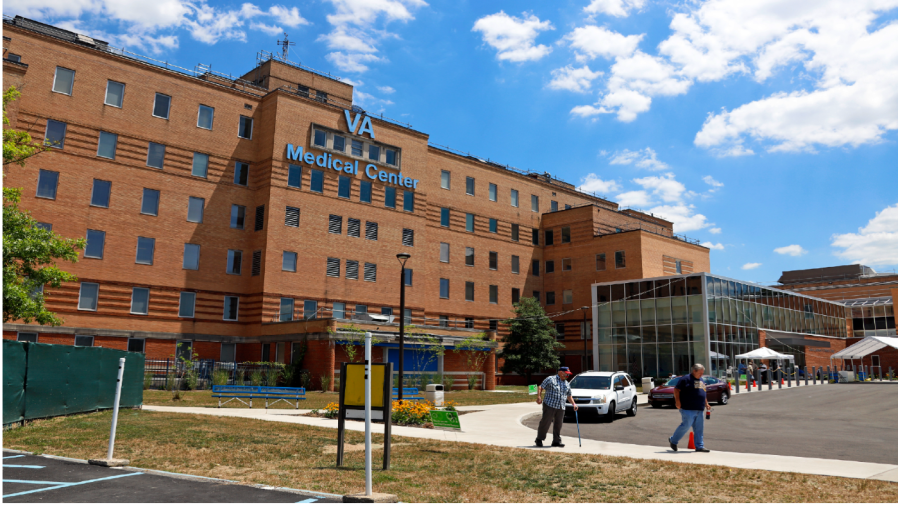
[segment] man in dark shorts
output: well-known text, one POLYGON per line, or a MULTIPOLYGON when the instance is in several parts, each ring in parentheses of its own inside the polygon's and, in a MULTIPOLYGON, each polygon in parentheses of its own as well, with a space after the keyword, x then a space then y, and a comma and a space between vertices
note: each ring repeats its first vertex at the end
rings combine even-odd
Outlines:
POLYGON ((704 366, 696 363, 692 368, 692 373, 679 378, 674 390, 675 403, 680 412, 682 421, 673 434, 669 439, 670 446, 673 451, 677 451, 677 442, 692 428, 694 435, 696 452, 711 452, 704 447, 703 434, 703 410, 710 408, 707 398, 705 385, 701 378, 704 372, 704 366))
POLYGON ((578 406, 574 403, 571 393, 571 389, 566 379, 570 372, 568 367, 561 367, 556 375, 546 378, 538 389, 536 402, 543 405, 542 417, 538 427, 538 433, 535 443, 537 447, 542 447, 548 431, 549 425, 553 425, 553 438, 552 447, 564 447, 560 436, 565 410, 565 399, 572 404, 574 411, 578 410, 578 406), (545 399, 542 398, 545 392, 545 399))

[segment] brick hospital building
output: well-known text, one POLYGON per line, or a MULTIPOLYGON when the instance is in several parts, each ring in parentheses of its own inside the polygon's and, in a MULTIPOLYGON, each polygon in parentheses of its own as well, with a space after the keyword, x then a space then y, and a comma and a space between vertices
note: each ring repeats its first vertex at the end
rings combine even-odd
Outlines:
MULTIPOLYGON (((549 174, 551 166, 523 171, 432 143, 428 135, 402 123, 368 114, 353 104, 353 87, 330 76, 263 53, 242 77, 225 76, 200 66, 192 71, 154 62, 79 34, 18 17, 4 19, 3 66, 5 86, 16 85, 23 94, 10 108, 11 125, 50 145, 50 150, 6 170, 5 186, 23 188, 22 206, 42 225, 65 237, 86 237, 88 243, 77 264, 61 264, 79 280, 43 291, 47 307, 65 320, 60 328, 15 322, 4 324, 4 338, 51 343, 104 346, 143 352, 150 358, 168 358, 181 343, 202 358, 230 361, 290 361, 296 343, 308 343, 304 364, 315 376, 332 375, 344 359, 340 329, 350 324, 377 332, 382 339, 374 359, 397 361, 398 321, 376 315, 399 316, 400 281, 406 284, 406 314, 416 332, 429 334, 451 350, 461 339, 485 332, 484 349, 495 350, 507 328, 499 322, 512 316, 513 304, 524 296, 538 299, 557 326, 566 364, 579 372, 591 351, 584 352, 592 284, 710 271, 709 250, 673 233, 673 223, 583 192, 549 174), (403 280, 397 253, 411 254, 403 280)), ((437 363, 419 365, 442 371, 468 372, 460 354, 448 353, 437 363)), ((486 388, 495 386, 496 359, 488 359, 482 370, 486 388)), ((418 363, 410 354, 405 368, 414 370, 418 363)))

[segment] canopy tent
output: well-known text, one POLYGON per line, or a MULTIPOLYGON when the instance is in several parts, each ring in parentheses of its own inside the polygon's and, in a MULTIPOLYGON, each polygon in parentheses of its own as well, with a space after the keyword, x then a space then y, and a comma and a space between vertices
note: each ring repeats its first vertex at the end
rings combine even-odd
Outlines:
POLYGON ((714 359, 718 359, 727 360, 730 358, 728 356, 714 351, 710 351, 710 357, 714 359))
POLYGON ((794 362, 794 356, 790 354, 781 354, 766 347, 762 347, 746 353, 734 356, 736 359, 773 360, 790 360, 794 362))
POLYGON ((890 347, 898 349, 898 338, 892 337, 870 336, 850 346, 839 352, 832 355, 830 359, 861 359, 868 355, 886 347, 890 347))

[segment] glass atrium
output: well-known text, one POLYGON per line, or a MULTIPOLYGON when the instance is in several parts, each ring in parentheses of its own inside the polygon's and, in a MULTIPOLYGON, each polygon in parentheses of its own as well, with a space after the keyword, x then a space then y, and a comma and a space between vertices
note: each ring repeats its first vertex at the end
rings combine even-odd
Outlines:
MULTIPOLYGON (((644 376, 659 378, 688 373, 690 366, 697 362, 705 365, 707 373, 719 377, 725 376, 727 368, 736 364, 735 355, 759 348, 759 329, 846 338, 846 308, 841 304, 767 287, 704 273, 625 282, 593 284, 593 368, 600 371, 626 371, 637 380, 644 376)), ((792 354, 803 354, 803 348, 780 349, 769 344, 769 347, 792 354)))

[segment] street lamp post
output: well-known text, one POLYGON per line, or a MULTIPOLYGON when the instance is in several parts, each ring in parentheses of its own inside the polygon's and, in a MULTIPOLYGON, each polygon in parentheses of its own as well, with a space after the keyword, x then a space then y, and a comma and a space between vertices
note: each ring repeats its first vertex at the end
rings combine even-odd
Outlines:
POLYGON ((405 307, 405 263, 410 258, 410 254, 406 253, 400 253, 396 255, 401 265, 400 300, 399 347, 398 370, 399 385, 398 386, 398 400, 401 404, 403 400, 404 348, 404 341, 405 319, 404 315, 405 307))
POLYGON ((582 336, 583 342, 584 358, 582 364, 582 370, 583 372, 587 371, 588 367, 587 339, 587 311, 591 308, 587 306, 584 306, 580 308, 583 310, 583 317, 582 336))

